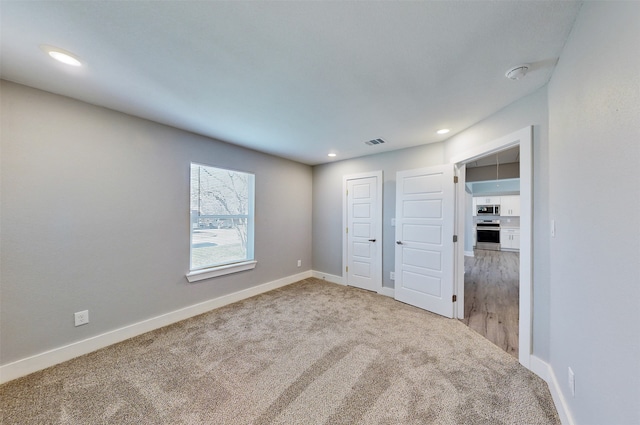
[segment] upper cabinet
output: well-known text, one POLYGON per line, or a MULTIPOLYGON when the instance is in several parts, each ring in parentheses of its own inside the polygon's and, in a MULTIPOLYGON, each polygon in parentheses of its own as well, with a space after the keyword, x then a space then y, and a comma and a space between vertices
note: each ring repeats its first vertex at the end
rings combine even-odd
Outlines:
POLYGON ((500 206, 501 204, 500 215, 503 216, 520 216, 520 195, 515 195, 511 196, 500 196, 500 206))
POLYGON ((477 207, 484 205, 500 205, 500 216, 520 216, 520 195, 510 195, 508 196, 489 196, 473 197, 473 215, 477 216, 477 207))
POLYGON ((487 197, 484 196, 480 197, 474 197, 474 202, 478 205, 500 205, 501 203, 501 197, 499 196, 493 196, 487 197))

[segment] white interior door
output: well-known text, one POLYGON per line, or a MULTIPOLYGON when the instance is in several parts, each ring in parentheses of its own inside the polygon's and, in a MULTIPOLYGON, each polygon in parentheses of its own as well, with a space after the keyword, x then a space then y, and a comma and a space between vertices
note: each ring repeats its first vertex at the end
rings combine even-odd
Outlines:
POLYGON ((381 232, 381 205, 380 180, 381 176, 375 175, 357 178, 346 179, 346 270, 346 284, 368 290, 379 291, 382 286, 381 278, 382 273, 381 254, 382 245, 381 232))
POLYGON ((454 225, 454 186, 452 164, 398 172, 396 184, 396 239, 395 262, 395 299, 431 311, 449 318, 453 317, 454 265, 454 249, 453 245, 454 225))

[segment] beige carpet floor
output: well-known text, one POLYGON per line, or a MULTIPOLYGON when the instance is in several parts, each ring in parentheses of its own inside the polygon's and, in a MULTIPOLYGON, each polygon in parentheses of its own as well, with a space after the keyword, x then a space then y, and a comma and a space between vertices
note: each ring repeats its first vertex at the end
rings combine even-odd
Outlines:
POLYGON ((311 278, 140 336, 0 386, 1 424, 418 424, 560 424, 546 383, 520 365, 518 361, 456 320, 446 319, 376 294, 311 278))

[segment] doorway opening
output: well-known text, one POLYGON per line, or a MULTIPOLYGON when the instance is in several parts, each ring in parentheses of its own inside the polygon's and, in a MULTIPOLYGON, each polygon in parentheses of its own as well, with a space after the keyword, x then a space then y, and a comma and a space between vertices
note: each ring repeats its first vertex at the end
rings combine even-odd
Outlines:
MULTIPOLYGON (((527 127, 519 131, 493 141, 456 157, 452 158, 458 180, 456 199, 456 230, 459 242, 456 247, 455 282, 455 288, 457 295, 456 318, 465 320, 465 299, 467 295, 474 296, 465 292, 465 239, 471 232, 465 232, 469 226, 465 216, 465 206, 467 194, 464 189, 466 181, 466 165, 485 157, 517 147, 519 148, 520 164, 519 168, 520 176, 519 213, 519 245, 518 262, 508 261, 503 267, 514 269, 518 276, 519 285, 517 289, 518 307, 518 319, 517 356, 519 360, 525 367, 530 368, 532 325, 532 179, 532 127, 527 127)), ((482 252, 484 262, 491 261, 495 254, 482 252)))
POLYGON ((466 164, 465 231, 464 286, 464 317, 459 319, 466 325, 508 353, 518 358, 519 285, 520 180, 519 165, 519 145, 503 151, 480 158, 466 164))

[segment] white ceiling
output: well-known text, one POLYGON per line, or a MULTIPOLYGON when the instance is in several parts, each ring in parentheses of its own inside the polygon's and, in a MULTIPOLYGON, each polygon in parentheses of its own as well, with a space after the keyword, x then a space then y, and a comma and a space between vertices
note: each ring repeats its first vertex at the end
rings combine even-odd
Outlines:
POLYGON ((2 78, 308 164, 321 163, 441 141, 470 126, 547 83, 579 9, 579 1, 424 1, 420 2, 314 1, 4 1, 0 3, 1 27, 0 74, 2 78), (76 53, 86 65, 79 69, 53 62, 40 48, 45 43, 76 53), (518 82, 503 77, 508 68, 523 63, 533 64, 528 75, 518 82), (380 137, 388 143, 369 147, 363 142, 380 137), (446 136, 434 132, 443 126, 453 131, 446 136), (339 154, 335 159, 327 158, 329 150, 339 154))

